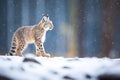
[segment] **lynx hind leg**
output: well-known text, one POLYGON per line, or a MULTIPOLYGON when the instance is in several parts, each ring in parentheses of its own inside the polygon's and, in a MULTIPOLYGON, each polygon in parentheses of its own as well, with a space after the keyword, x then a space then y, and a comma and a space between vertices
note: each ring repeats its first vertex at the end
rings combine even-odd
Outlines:
POLYGON ((24 56, 22 54, 23 48, 24 50, 25 43, 20 41, 17 47, 16 51, 16 55, 19 56, 24 56))
POLYGON ((16 40, 15 36, 12 40, 10 51, 9 50, 8 56, 15 56, 16 54, 17 42, 16 44, 16 40))
POLYGON ((50 54, 46 54, 44 48, 43 44, 39 42, 35 42, 36 48, 36 56, 39 56, 37 57, 41 56, 46 57, 50 57, 50 54))

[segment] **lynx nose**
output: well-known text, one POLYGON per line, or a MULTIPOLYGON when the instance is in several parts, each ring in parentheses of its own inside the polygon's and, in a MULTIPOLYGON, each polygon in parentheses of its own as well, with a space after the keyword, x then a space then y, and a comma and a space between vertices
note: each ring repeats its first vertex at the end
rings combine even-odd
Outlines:
POLYGON ((50 28, 51 31, 54 27, 53 24, 50 28))

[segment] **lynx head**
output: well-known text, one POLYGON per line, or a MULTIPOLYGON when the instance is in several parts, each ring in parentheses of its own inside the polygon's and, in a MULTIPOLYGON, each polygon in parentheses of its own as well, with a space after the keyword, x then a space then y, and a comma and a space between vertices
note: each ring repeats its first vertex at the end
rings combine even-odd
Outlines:
POLYGON ((44 15, 41 21, 42 27, 44 30, 52 30, 54 26, 53 25, 52 21, 50 20, 48 15, 44 15))

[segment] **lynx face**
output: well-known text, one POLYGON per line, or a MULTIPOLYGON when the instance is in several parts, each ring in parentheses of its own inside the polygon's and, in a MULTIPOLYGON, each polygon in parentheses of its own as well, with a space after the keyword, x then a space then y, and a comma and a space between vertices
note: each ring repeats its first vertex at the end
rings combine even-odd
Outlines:
POLYGON ((42 22, 44 26, 43 25, 44 30, 52 30, 54 26, 53 25, 52 21, 50 20, 48 16, 45 16, 42 18, 42 22))

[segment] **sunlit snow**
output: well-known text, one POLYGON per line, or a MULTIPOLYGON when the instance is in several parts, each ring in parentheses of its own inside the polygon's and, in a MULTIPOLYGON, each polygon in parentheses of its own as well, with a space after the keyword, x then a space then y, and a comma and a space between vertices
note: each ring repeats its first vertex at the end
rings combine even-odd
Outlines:
MULTIPOLYGON (((118 59, 100 58, 70 58, 56 57, 50 58, 42 57, 26 56, 28 57, 8 56, 1 56, 0 59, 0 80, 2 76, 2 79, 4 80, 4 78, 10 79, 21 80, 103 80, 98 77, 105 74, 110 75, 116 75, 116 73, 119 77, 120 73, 120 66, 119 62, 120 60, 118 59)), ((119 78, 120 80, 120 77, 119 78)))

